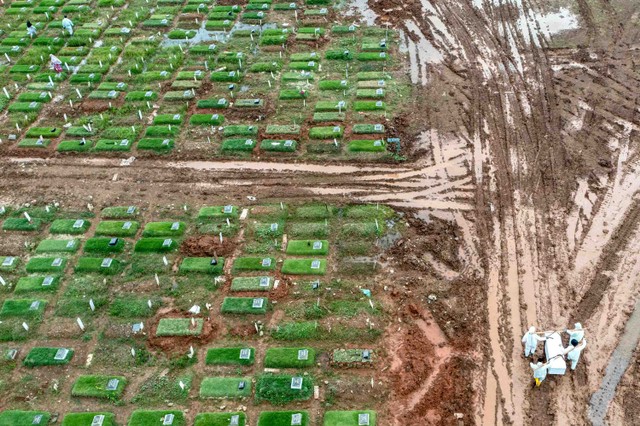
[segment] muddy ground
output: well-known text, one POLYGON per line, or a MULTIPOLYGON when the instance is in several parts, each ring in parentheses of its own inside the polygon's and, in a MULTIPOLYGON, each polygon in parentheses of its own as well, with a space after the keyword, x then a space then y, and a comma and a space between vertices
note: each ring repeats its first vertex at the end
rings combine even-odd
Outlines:
MULTIPOLYGON (((415 110, 402 118, 417 136, 407 145, 409 162, 391 165, 314 164, 140 160, 122 168, 118 159, 36 159, 5 157, 0 165, 2 202, 59 201, 66 206, 127 204, 150 205, 158 202, 199 204, 222 191, 227 198, 246 205, 248 195, 265 201, 285 198, 381 202, 405 209, 412 219, 407 237, 390 246, 384 259, 388 273, 380 279, 397 314, 384 335, 389 367, 376 373, 390 391, 376 396, 385 425, 416 424, 587 424, 590 396, 597 390, 638 295, 640 233, 637 195, 640 185, 638 94, 640 90, 640 4, 627 0, 561 0, 542 2, 471 0, 445 1, 359 0, 356 5, 364 18, 404 30, 415 110), (576 321, 584 323, 589 343, 576 372, 548 379, 540 389, 533 389, 530 369, 521 352, 520 336, 531 325, 560 331, 576 321), (426 355, 417 360, 416 350, 426 355)), ((636 354, 619 387, 608 420, 611 424, 637 424, 639 367, 636 354)), ((217 243, 192 241, 183 249, 207 254, 217 243)))

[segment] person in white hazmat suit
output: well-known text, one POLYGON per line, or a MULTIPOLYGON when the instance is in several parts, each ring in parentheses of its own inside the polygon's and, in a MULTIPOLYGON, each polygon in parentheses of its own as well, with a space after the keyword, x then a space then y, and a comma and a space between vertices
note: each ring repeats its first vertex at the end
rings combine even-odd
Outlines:
POLYGON ((533 369, 533 376, 535 381, 536 387, 539 387, 542 382, 546 379, 547 373, 550 365, 548 362, 544 364, 542 362, 538 361, 535 365, 532 361, 529 366, 533 369))
POLYGON ((566 330, 564 331, 570 335, 569 339, 570 343, 573 340, 577 340, 579 344, 580 343, 584 337, 584 331, 582 327, 581 323, 575 323, 574 326, 574 330, 566 330))
POLYGON ((536 328, 532 326, 526 334, 523 337, 521 342, 525 344, 524 349, 524 354, 526 358, 533 354, 536 350, 538 342, 547 340, 546 338, 536 334, 536 328))
POLYGON ((66 30, 68 31, 69 35, 73 35, 73 28, 74 24, 73 23, 67 16, 68 15, 64 15, 64 17, 62 21, 62 27, 66 30))
POLYGON ((571 370, 575 370, 577 366, 578 361, 579 361, 582 350, 586 347, 587 343, 586 338, 583 338, 581 346, 576 339, 571 340, 571 345, 565 349, 565 353, 567 353, 566 358, 571 361, 571 370))

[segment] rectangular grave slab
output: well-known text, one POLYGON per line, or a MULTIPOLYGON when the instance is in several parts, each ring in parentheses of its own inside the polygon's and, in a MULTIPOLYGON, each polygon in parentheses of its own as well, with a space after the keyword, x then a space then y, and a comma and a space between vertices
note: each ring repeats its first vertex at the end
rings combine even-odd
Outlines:
POLYGON ((260 287, 268 287, 270 284, 270 277, 261 277, 260 280, 260 287))
POLYGON ((300 413, 293 413, 291 417, 291 426, 301 426, 302 424, 302 414, 300 413))
POLYGON ((119 239, 117 238, 113 238, 108 242, 109 246, 116 246, 118 243, 119 239))
POLYGON ((134 323, 132 326, 132 331, 133 333, 137 333, 141 331, 142 331, 143 327, 143 323, 134 323))
POLYGON ((67 242, 66 247, 70 249, 75 247, 75 241, 73 240, 71 240, 67 242))
POLYGON ((165 239, 163 242, 162 246, 165 247, 170 247, 172 243, 172 239, 165 239))
POLYGON ((6 357, 7 360, 15 360, 16 356, 17 356, 18 350, 16 349, 9 349, 6 353, 5 357, 6 357))
POLYGON ((52 276, 47 276, 43 279, 42 286, 49 286, 53 283, 54 279, 54 277, 52 276))
POLYGON ((36 301, 38 300, 32 302, 29 308, 29 310, 38 310, 40 306, 40 301, 36 301))
POLYGON ((69 350, 65 348, 59 348, 56 352, 54 356, 54 360, 65 360, 69 352, 69 350))
POLYGON ((308 360, 309 356, 309 353, 307 349, 301 349, 299 350, 298 351, 298 360, 308 360))
POLYGON ((37 414, 39 415, 35 415, 33 419, 31 424, 35 425, 40 424, 41 424, 43 416, 42 414, 37 414))
POLYGON ((136 210, 135 206, 129 206, 127 210, 127 214, 134 214, 135 212, 135 208, 136 210))
POLYGON ((291 383, 290 388, 296 390, 301 390, 302 388, 303 382, 303 378, 301 377, 294 377, 291 379, 291 383))
POLYGON ((248 348, 244 348, 240 350, 240 354, 239 358, 245 360, 246 360, 250 359, 251 351, 252 350, 248 348))
POLYGON ((273 232, 277 231, 279 226, 278 223, 272 223, 270 226, 270 230, 273 232))
POLYGON ((74 221, 73 228, 75 229, 82 228, 84 225, 85 221, 81 219, 74 221))
POLYGON ((239 415, 232 415, 230 421, 229 426, 239 426, 239 415))
POLYGON ((127 222, 124 223, 122 227, 123 230, 129 230, 132 226, 132 222, 127 221, 127 222))
POLYGON ((109 258, 104 258, 101 264, 101 267, 104 268, 108 268, 111 266, 113 259, 109 258))
POLYGON ((52 262, 51 266, 56 267, 58 267, 62 265, 63 259, 61 258, 55 258, 52 262))
POLYGON ((362 413, 358 414, 358 426, 369 426, 370 424, 369 413, 362 413))
POLYGON ((312 246, 313 250, 318 250, 322 249, 322 245, 323 245, 321 241, 315 241, 312 246))
POLYGON ((179 229, 180 225, 180 223, 178 222, 173 222, 171 226, 171 230, 174 231, 179 229))
POLYGON ((116 391, 119 384, 119 379, 109 379, 109 380, 106 386, 106 390, 109 391, 116 391))
POLYGON ((262 260, 262 267, 270 267, 271 265, 271 258, 266 258, 262 260))
POLYGON ((3 267, 7 267, 12 266, 16 258, 9 256, 3 260, 2 265, 3 267))
POLYGON ((102 426, 104 421, 105 417, 104 415, 95 415, 92 420, 91 426, 102 426))
POLYGON ((233 211, 233 206, 229 205, 225 205, 227 206, 224 206, 223 211, 225 214, 231 214, 233 211))
POLYGON ((311 264, 311 269, 320 269, 321 262, 319 261, 321 260, 313 260, 311 264))
POLYGON ((168 413, 170 414, 166 414, 163 419, 163 425, 172 425, 174 420, 174 414, 168 413))
POLYGON ((244 390, 246 386, 246 382, 244 381, 240 381, 238 384, 238 390, 244 390))
POLYGON ((264 299, 262 298, 254 298, 252 304, 252 308, 260 309, 263 307, 264 303, 264 299))

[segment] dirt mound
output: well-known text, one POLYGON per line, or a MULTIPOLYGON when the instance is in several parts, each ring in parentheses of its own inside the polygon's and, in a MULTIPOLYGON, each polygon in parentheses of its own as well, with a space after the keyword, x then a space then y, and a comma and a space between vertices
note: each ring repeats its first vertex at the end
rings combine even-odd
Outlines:
POLYGON ((202 235, 200 236, 193 236, 184 240, 180 248, 181 253, 187 256, 197 257, 224 256, 228 256, 232 254, 235 249, 236 244, 234 240, 224 238, 221 244, 219 237, 215 237, 208 235, 202 235))
POLYGON ((150 332, 147 342, 148 346, 153 349, 157 349, 169 354, 181 352, 184 353, 186 349, 191 345, 200 345, 209 343, 217 336, 222 327, 217 321, 208 316, 199 316, 203 321, 203 328, 201 334, 197 336, 169 337, 162 337, 156 336, 156 333, 159 321, 164 318, 191 318, 193 315, 175 310, 164 310, 160 309, 154 318, 148 322, 150 332))
POLYGON ((419 327, 415 325, 406 330, 402 337, 402 344, 398 352, 398 358, 403 361, 398 371, 393 371, 393 387, 396 394, 400 396, 406 396, 417 389, 425 381, 433 371, 433 366, 431 360, 435 357, 435 353, 433 345, 426 337, 419 327))
POLYGON ((476 370, 473 362, 462 357, 454 356, 447 364, 443 365, 429 390, 411 412, 404 414, 403 419, 408 424, 425 424, 456 425, 457 421, 453 414, 462 413, 465 419, 473 418, 473 404, 469 404, 474 394, 472 373, 476 370), (416 423, 419 419, 421 422, 416 423))

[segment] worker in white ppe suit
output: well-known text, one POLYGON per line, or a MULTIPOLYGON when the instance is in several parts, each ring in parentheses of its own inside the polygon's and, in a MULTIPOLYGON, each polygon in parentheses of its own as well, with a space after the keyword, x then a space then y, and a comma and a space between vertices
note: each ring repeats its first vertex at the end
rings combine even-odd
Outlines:
POLYGON ((61 23, 63 28, 68 31, 69 35, 73 35, 73 27, 74 25, 72 21, 65 15, 64 18, 61 23))
POLYGON ((575 323, 574 326, 574 330, 565 330, 570 336, 569 341, 576 340, 580 343, 584 337, 584 331, 582 327, 581 323, 575 323))
POLYGON ((567 359, 571 361, 571 370, 575 370, 581 354, 582 350, 586 347, 587 343, 586 338, 582 338, 582 344, 579 345, 578 341, 574 339, 570 342, 572 346, 566 347, 565 351, 567 359))
POLYGON ((525 357, 529 357, 531 355, 536 351, 537 345, 539 341, 544 341, 547 339, 537 334, 536 333, 536 328, 532 326, 527 333, 523 336, 522 341, 525 345, 524 349, 524 353, 525 357))
POLYGON ((537 388, 546 378, 547 374, 550 364, 548 363, 543 364, 542 362, 532 363, 531 361, 530 366, 533 371, 533 375, 537 388))

